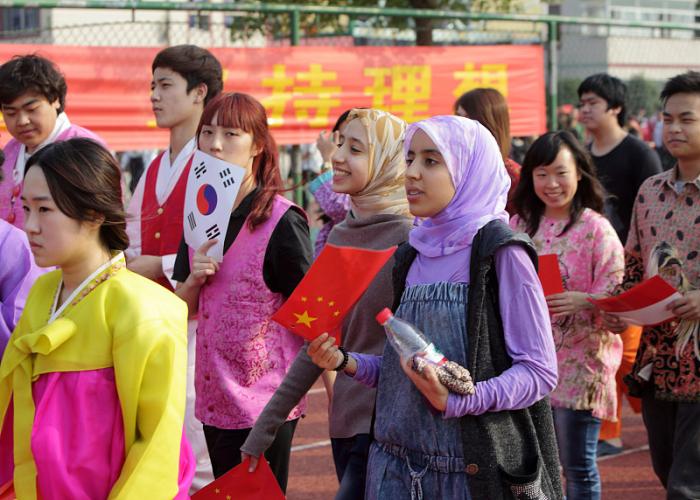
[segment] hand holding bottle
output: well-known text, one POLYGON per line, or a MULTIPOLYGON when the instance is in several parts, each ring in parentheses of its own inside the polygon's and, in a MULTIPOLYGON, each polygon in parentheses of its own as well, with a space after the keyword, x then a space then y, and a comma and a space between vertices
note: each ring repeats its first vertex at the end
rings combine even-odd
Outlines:
MULTIPOLYGON (((439 381, 452 392, 465 395, 474 395, 475 389, 472 378, 468 370, 460 365, 452 361, 447 361, 437 367, 436 372, 439 381)), ((423 373, 426 368, 432 368, 429 362, 419 355, 415 355, 412 359, 412 370, 418 373, 423 373)))
POLYGON ((386 308, 376 316, 377 321, 384 326, 389 342, 402 359, 402 366, 406 372, 404 365, 408 363, 411 373, 407 373, 421 391, 431 402, 435 406, 431 398, 432 396, 438 403, 442 402, 442 390, 433 382, 437 381, 442 388, 463 395, 472 395, 476 391, 469 371, 465 368, 454 362, 447 360, 432 342, 428 341, 424 334, 413 325, 393 316, 390 310, 386 308), (418 386, 412 372, 424 375, 426 380, 430 381, 429 385, 418 386), (422 391, 424 389, 429 392, 430 396, 422 391), (430 380, 434 374, 435 381, 430 380))
POLYGON ((405 359, 401 358, 401 365, 406 375, 413 383, 416 387, 436 410, 443 412, 446 410, 449 392, 449 390, 439 381, 435 368, 427 362, 422 372, 418 373, 413 369, 414 363, 413 359, 405 359))

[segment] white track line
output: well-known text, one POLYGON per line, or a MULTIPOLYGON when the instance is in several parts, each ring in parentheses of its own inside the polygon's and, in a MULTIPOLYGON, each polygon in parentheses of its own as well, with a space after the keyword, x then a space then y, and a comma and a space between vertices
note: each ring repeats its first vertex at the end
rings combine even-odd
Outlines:
POLYGON ((620 453, 614 455, 610 455, 598 458, 597 461, 600 462, 628 455, 642 451, 646 451, 649 450, 649 445, 644 445, 639 447, 625 450, 620 453))
POLYGON ((291 452, 301 451, 329 446, 332 442, 329 440, 323 440, 325 441, 320 441, 303 445, 299 445, 291 447, 291 452))

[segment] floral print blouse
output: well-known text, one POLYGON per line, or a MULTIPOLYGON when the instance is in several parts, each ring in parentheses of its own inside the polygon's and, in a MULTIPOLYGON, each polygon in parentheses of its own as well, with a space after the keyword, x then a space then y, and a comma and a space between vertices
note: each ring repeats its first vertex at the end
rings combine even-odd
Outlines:
MULTIPOLYGON (((552 406, 581 410, 591 410, 594 417, 615 421, 617 404, 615 374, 620 364, 622 353, 622 343, 619 336, 603 329, 601 320, 591 309, 562 317, 557 315, 552 318, 552 329, 557 353, 559 376, 558 384, 551 396, 552 406)), ((559 235, 568 221, 542 217, 538 230, 532 238, 539 255, 556 254, 565 290, 582 292, 590 294, 609 294, 622 280, 624 272, 624 254, 623 247, 611 224, 600 214, 590 209, 584 209, 579 220, 564 234, 559 235)), ((511 220, 511 225, 515 230, 525 231, 526 225, 516 214, 511 220)))

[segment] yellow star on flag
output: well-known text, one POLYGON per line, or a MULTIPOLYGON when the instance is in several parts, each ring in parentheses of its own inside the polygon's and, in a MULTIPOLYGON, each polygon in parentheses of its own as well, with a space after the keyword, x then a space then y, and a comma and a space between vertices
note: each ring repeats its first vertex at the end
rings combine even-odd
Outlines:
POLYGON ((307 302, 307 297, 301 297, 301 301, 303 302, 307 302))
POLYGON ((328 306, 331 307, 332 307, 336 304, 335 303, 334 301, 330 301, 329 303, 328 301, 328 306))
POLYGON ((309 328, 311 328, 311 324, 312 322, 317 320, 319 318, 309 316, 308 311, 309 310, 305 310, 302 314, 293 313, 296 318, 297 318, 297 323, 306 325, 309 328))
POLYGON ((322 296, 318 296, 317 298, 317 302, 323 302, 323 298, 322 296))

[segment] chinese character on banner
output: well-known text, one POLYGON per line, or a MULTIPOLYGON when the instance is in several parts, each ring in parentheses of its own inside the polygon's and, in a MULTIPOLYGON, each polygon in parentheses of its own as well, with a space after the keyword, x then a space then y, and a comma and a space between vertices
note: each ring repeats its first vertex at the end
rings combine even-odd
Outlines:
POLYGON ((396 65, 392 67, 380 67, 368 68, 364 69, 364 75, 373 79, 372 85, 365 87, 364 94, 372 97, 372 107, 387 110, 408 122, 412 122, 428 118, 429 100, 431 96, 431 67, 427 65, 414 66, 404 65, 396 65))
POLYGON ((267 111, 268 117, 268 122, 270 127, 279 127, 283 125, 284 121, 284 114, 287 104, 292 98, 291 88, 294 83, 294 79, 286 76, 286 66, 282 64, 275 64, 273 67, 273 73, 271 77, 262 79, 262 87, 271 89, 272 94, 261 101, 267 111))
POLYGON ((320 64, 309 64, 309 72, 301 72, 297 73, 297 83, 306 83, 306 86, 300 86, 294 87, 294 94, 303 94, 304 98, 294 100, 295 113, 298 120, 307 123, 312 127, 326 127, 329 123, 329 118, 330 110, 334 107, 340 106, 341 102, 340 99, 334 99, 330 97, 334 94, 339 95, 341 92, 341 88, 337 86, 324 86, 324 81, 333 81, 337 80, 337 73, 332 71, 323 71, 320 64), (308 112, 315 109, 315 116, 311 117, 308 112))
POLYGON ((504 97, 508 97, 508 73, 506 64, 482 64, 478 70, 473 63, 465 63, 464 69, 453 73, 454 79, 460 82, 452 94, 456 97, 459 97, 465 93, 476 88, 493 88, 499 91, 504 97))
POLYGON ((281 127, 284 123, 284 116, 288 103, 292 102, 296 119, 301 123, 313 128, 320 128, 327 127, 330 122, 329 117, 332 109, 341 105, 340 99, 333 96, 339 96, 342 92, 341 87, 328 84, 337 80, 337 73, 333 71, 324 71, 320 64, 309 64, 308 71, 298 71, 294 77, 287 75, 286 66, 282 64, 275 64, 272 76, 262 80, 262 87, 271 89, 272 94, 261 101, 268 112, 268 121, 271 127, 281 127))

